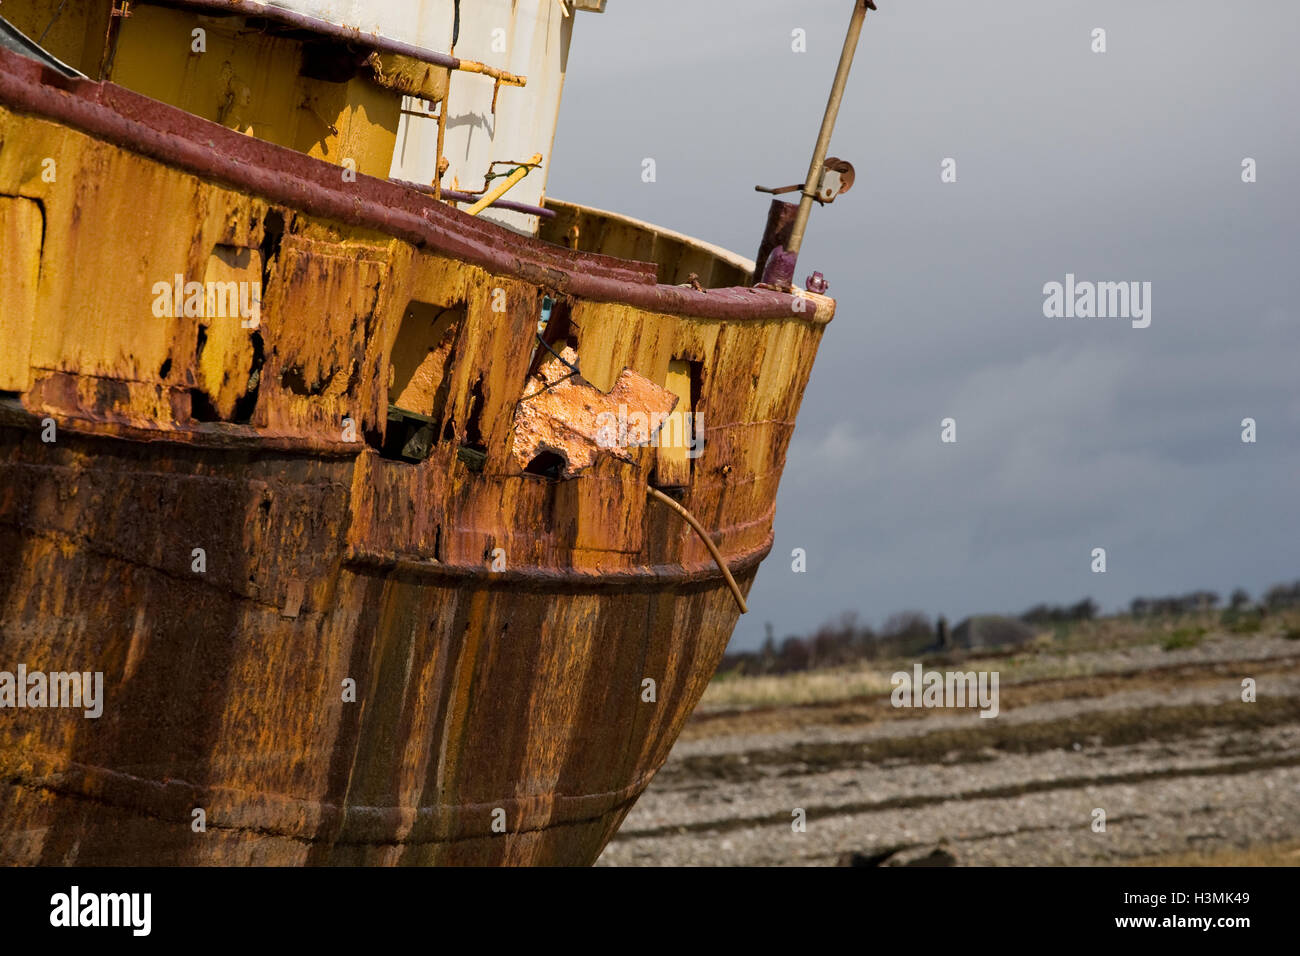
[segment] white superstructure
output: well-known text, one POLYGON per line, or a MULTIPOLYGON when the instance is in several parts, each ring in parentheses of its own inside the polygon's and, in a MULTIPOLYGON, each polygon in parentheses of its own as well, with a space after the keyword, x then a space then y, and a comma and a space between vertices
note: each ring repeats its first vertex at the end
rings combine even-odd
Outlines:
MULTIPOLYGON (((442 181, 445 189, 482 190, 492 161, 524 161, 540 152, 544 167, 531 173, 504 198, 529 205, 542 205, 576 11, 603 11, 606 0, 461 0, 459 35, 453 50, 452 42, 456 13, 456 0, 272 0, 272 5, 440 52, 447 52, 527 77, 525 88, 502 86, 498 92, 490 77, 454 71, 451 76, 444 153, 450 165, 442 181)), ((406 99, 391 171, 393 177, 423 184, 433 183, 437 161, 437 121, 427 103, 406 99)), ((489 209, 482 216, 526 234, 537 232, 536 216, 489 209)))
MULTIPOLYGON (((336 24, 443 52, 449 51, 454 9, 452 2, 431 2, 427 0, 261 0, 245 0, 246 3, 281 8, 336 24)), ((479 6, 478 0, 462 0, 462 7, 479 6)))

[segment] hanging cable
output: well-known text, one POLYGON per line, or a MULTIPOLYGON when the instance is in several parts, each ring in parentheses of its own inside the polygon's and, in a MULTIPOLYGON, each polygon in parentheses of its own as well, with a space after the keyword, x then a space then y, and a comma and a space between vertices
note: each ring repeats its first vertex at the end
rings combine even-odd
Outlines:
POLYGON ((676 500, 652 487, 647 485, 647 492, 650 497, 666 505, 684 519, 695 531, 706 546, 722 574, 742 614, 747 613, 747 605, 743 595, 725 562, 723 557, 706 530, 690 512, 676 500))
POLYGON ((62 0, 53 17, 44 29, 36 44, 41 45, 45 42, 46 37, 60 17, 68 0, 62 0))

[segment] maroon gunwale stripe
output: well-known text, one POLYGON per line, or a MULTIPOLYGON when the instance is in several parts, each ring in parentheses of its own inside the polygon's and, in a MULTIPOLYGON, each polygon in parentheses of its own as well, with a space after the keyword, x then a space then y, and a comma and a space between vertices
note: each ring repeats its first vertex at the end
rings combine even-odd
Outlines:
POLYGON ((656 284, 655 265, 570 250, 518 234, 386 181, 359 174, 355 183, 343 183, 337 166, 234 131, 116 85, 64 77, 20 55, 0 49, 0 105, 60 123, 167 164, 306 213, 357 227, 373 229, 423 248, 558 292, 593 302, 615 302, 656 313, 729 320, 791 319, 815 324, 816 310, 796 310, 794 296, 767 289, 733 288, 706 291, 656 284))

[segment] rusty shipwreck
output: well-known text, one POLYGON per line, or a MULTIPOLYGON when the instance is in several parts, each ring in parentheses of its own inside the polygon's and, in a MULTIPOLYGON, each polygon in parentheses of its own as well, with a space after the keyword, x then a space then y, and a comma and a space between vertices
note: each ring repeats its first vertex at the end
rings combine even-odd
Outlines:
POLYGON ((799 206, 775 202, 760 264, 626 217, 546 198, 545 179, 573 22, 605 0, 389 0, 379 3, 314 0, 8 0, 0 11, 0 375, 0 862, 24 864, 590 864, 665 758, 720 659, 772 536, 775 495, 800 402, 833 301, 792 284, 803 208, 848 186, 825 158, 832 108, 799 206), (98 716, 88 717, 94 679, 102 680, 98 716))

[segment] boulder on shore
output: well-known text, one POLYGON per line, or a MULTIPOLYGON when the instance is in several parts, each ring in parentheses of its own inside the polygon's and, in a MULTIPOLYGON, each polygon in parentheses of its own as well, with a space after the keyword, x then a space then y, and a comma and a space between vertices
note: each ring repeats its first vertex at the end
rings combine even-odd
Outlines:
POLYGON ((1036 636, 1035 631, 1020 620, 996 615, 982 615, 968 618, 961 622, 952 632, 951 642, 953 647, 965 649, 984 649, 1007 646, 1020 646, 1030 643, 1036 636))

